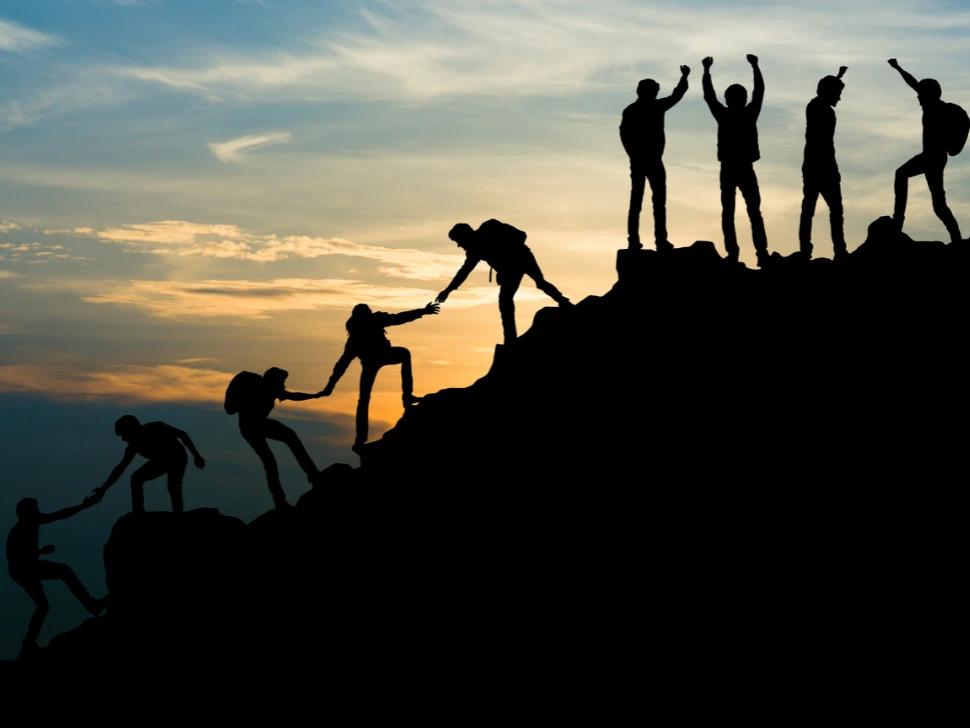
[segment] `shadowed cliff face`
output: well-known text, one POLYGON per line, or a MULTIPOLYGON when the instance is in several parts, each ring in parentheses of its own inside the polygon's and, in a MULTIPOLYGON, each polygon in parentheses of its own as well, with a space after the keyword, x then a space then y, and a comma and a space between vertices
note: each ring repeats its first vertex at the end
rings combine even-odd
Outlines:
POLYGON ((362 467, 333 466, 294 510, 269 512, 247 526, 215 511, 133 514, 120 519, 104 552, 112 602, 107 614, 55 639, 33 662, 4 671, 27 678, 73 678, 95 665, 108 676, 164 673, 166 664, 178 664, 182 679, 216 674, 258 687, 322 674, 330 690, 393 682, 398 688, 525 679, 526 674, 627 675, 631 654, 674 663, 685 655, 755 653, 774 661, 779 640, 788 656, 851 645, 871 657, 887 650, 885 630, 928 609, 927 640, 945 640, 956 556, 967 393, 962 357, 968 247, 911 241, 876 222, 867 241, 842 263, 776 258, 766 271, 724 263, 708 242, 669 252, 620 251, 617 286, 570 309, 544 309, 514 346, 499 348, 492 371, 472 386, 429 395, 362 455, 362 467))

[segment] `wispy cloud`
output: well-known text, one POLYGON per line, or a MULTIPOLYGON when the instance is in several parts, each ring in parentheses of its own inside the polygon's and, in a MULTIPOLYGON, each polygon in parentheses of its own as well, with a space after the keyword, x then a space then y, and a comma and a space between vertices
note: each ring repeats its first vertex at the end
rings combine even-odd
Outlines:
POLYGON ((19 277, 19 274, 13 271, 0 269, 0 279, 7 279, 19 277))
POLYGON ((92 259, 75 255, 61 245, 46 245, 36 242, 31 243, 6 243, 0 244, 0 260, 16 263, 23 263, 38 264, 48 262, 52 260, 62 260, 85 261, 92 259))
POLYGON ((28 28, 10 21, 0 20, 0 50, 18 53, 24 53, 33 49, 56 45, 59 43, 58 37, 28 28))
MULTIPOLYGON (((81 295, 85 302, 100 304, 113 304, 134 307, 153 317, 174 319, 189 318, 269 318, 281 312, 329 309, 349 309, 362 302, 383 308, 398 309, 420 308, 435 298, 438 291, 430 289, 380 286, 356 280, 328 279, 321 280, 299 279, 281 279, 272 281, 212 280, 187 283, 172 281, 132 281, 121 284, 99 284, 99 293, 81 295)), ((463 289, 449 296, 447 307, 466 308, 485 304, 494 305, 496 298, 495 286, 463 289)), ((517 300, 545 300, 544 294, 528 287, 517 292, 517 300)))
POLYGON ((19 225, 14 223, 10 223, 4 220, 5 221, 0 221, 0 233, 6 233, 13 230, 19 230, 21 229, 19 225))
POLYGON ((69 234, 88 235, 95 232, 92 228, 84 227, 78 227, 70 229, 45 229, 42 234, 49 235, 69 234))
POLYGON ((213 154, 224 163, 241 163, 245 160, 244 153, 257 149, 289 142, 291 138, 291 134, 287 132, 277 132, 258 135, 246 136, 220 143, 212 143, 208 145, 213 154))

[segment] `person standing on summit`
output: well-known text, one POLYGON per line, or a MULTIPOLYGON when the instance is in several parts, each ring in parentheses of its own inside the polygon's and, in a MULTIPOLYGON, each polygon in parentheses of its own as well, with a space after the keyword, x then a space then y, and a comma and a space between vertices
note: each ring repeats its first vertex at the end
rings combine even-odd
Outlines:
POLYGON ((739 254, 734 221, 736 196, 736 190, 740 189, 745 201, 752 228, 752 236, 759 267, 765 267, 769 256, 765 228, 760 208, 761 200, 758 182, 753 165, 760 157, 757 129, 757 121, 763 105, 765 87, 757 56, 749 54, 746 58, 753 68, 754 86, 751 102, 747 104, 747 91, 743 86, 736 84, 729 86, 724 93, 726 106, 719 103, 714 90, 710 73, 713 57, 704 58, 703 93, 704 99, 718 124, 718 159, 721 163, 720 180, 722 211, 722 227, 728 260, 737 262, 739 254))
POLYGON ((498 220, 492 219, 482 223, 477 230, 465 223, 457 223, 449 233, 449 238, 466 251, 466 260, 447 287, 436 298, 437 303, 444 303, 451 292, 459 288, 479 262, 485 260, 497 273, 497 281, 500 287, 499 296, 499 305, 503 327, 505 345, 511 344, 517 337, 515 317, 514 297, 524 275, 531 277, 539 289, 551 297, 561 306, 570 307, 572 303, 559 290, 545 279, 531 250, 525 245, 526 233, 498 220))
POLYGON ((924 174, 931 194, 934 211, 946 228, 953 243, 963 240, 959 226, 947 203, 944 187, 944 172, 948 153, 955 155, 961 151, 967 137, 967 116, 960 107, 942 101, 941 85, 936 80, 928 78, 918 81, 910 74, 900 67, 896 59, 889 59, 888 64, 898 71, 907 84, 917 92, 919 102, 923 109, 922 123, 923 127, 922 141, 923 151, 898 168, 895 175, 895 204, 893 218, 899 230, 903 227, 908 194, 908 178, 924 174))
POLYGON ((642 249, 639 235, 639 223, 646 180, 651 183, 656 249, 660 251, 674 248, 667 238, 666 221, 666 173, 662 158, 665 147, 665 113, 682 99, 688 88, 689 67, 682 64, 680 81, 670 96, 658 100, 659 84, 653 79, 640 80, 637 89, 638 99, 624 109, 619 129, 621 141, 630 160, 630 171, 632 184, 628 217, 628 244, 630 249, 642 249))
POLYGON ((834 257, 837 261, 847 254, 844 232, 843 207, 841 189, 841 178, 835 156, 834 137, 836 122, 835 106, 840 101, 844 83, 841 79, 848 67, 842 66, 837 76, 826 76, 818 82, 816 98, 810 101, 806 109, 806 141, 803 166, 803 199, 799 230, 800 251, 810 258, 813 252, 812 235, 812 222, 818 198, 821 194, 829 208, 834 257))

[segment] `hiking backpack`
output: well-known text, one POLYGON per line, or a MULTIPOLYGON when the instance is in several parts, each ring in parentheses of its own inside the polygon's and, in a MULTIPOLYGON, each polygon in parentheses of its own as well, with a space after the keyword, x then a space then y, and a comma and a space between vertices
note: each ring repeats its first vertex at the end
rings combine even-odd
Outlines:
POLYGON ((246 371, 243 371, 234 376, 227 388, 225 396, 224 407, 227 414, 232 415, 237 413, 248 404, 253 401, 260 391, 263 385, 263 380, 261 375, 246 371))
MULTIPOLYGON (((515 260, 525 249, 526 233, 506 223, 493 219, 483 222, 477 232, 483 234, 487 241, 484 245, 488 247, 485 254, 500 262, 515 260)), ((489 281, 492 282, 492 271, 495 265, 490 262, 490 268, 489 281)))
POLYGON ((961 152, 965 145, 970 134, 970 117, 964 109, 955 104, 947 102, 945 106, 946 110, 946 150, 950 156, 955 156, 961 152))

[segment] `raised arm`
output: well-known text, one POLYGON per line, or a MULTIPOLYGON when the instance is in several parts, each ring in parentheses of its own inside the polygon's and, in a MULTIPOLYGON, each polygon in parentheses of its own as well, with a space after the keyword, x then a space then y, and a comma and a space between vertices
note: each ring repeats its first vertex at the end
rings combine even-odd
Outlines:
POLYGON ((450 293, 460 287, 478 263, 479 259, 472 256, 468 255, 465 261, 458 271, 449 285, 440 293, 436 299, 436 303, 442 303, 447 300, 450 293))
POLYGON ((713 57, 707 57, 702 62, 704 68, 704 72, 702 80, 703 96, 712 114, 717 118, 724 109, 723 105, 718 100, 714 90, 710 73, 710 68, 713 63, 713 57))
POLYGON ((343 353, 336 363, 331 376, 325 388, 320 394, 322 396, 329 396, 332 392, 337 383, 343 375, 350 364, 356 356, 350 341, 348 339, 343 353))
POLYGON ((381 321, 381 326, 391 326, 404 324, 418 319, 426 315, 438 314, 440 308, 438 304, 433 302, 420 309, 392 314, 385 314, 386 318, 381 321))
POLYGON ((892 67, 897 70, 904 80, 913 90, 918 92, 918 83, 917 79, 900 67, 896 59, 889 59, 888 63, 892 67))
POLYGON ((186 432, 180 430, 176 430, 176 437, 182 441, 192 454, 194 459, 194 463, 198 469, 203 469, 205 465, 205 461, 197 450, 186 432))
POLYGON ((671 95, 661 100, 660 102, 666 111, 682 100, 688 88, 688 82, 687 80, 690 70, 688 66, 682 64, 681 69, 682 75, 677 85, 671 95))
POLYGON ((131 463, 137 453, 133 447, 129 446, 126 450, 122 460, 113 470, 104 484, 99 488, 92 490, 92 493, 96 495, 96 502, 100 502, 107 490, 117 482, 131 463))
POLYGON ((749 106, 755 117, 759 115, 763 104, 765 89, 764 81, 757 56, 750 54, 746 58, 752 66, 754 78, 754 84, 751 102, 749 106))

